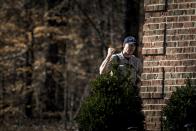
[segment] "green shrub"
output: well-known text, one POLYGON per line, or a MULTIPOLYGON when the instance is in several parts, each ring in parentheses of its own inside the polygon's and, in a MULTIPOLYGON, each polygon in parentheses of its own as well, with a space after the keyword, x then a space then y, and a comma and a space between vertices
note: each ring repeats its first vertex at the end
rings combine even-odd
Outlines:
POLYGON ((91 86, 91 92, 90 96, 86 98, 82 105, 78 116, 77 119, 81 131, 126 131, 128 127, 137 127, 137 131, 143 131, 143 126, 144 116, 142 112, 141 113, 142 107, 142 103, 141 99, 138 94, 139 94, 139 90, 131 83, 130 77, 122 77, 118 71, 114 70, 113 71, 113 76, 108 73, 103 75, 98 76, 96 80, 92 81, 91 86))
POLYGON ((163 110, 163 113, 165 117, 164 123, 164 127, 166 131, 184 131, 185 129, 184 125, 185 126, 187 124, 191 124, 195 126, 196 122, 196 89, 193 85, 192 87, 190 80, 187 80, 187 82, 186 87, 178 88, 176 92, 173 93, 169 101, 166 106, 163 110))

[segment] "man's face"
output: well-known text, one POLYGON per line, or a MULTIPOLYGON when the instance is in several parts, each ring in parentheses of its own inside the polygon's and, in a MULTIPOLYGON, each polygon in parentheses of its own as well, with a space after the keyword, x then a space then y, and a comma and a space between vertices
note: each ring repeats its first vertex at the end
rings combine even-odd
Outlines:
POLYGON ((135 44, 124 44, 123 53, 126 57, 129 57, 134 53, 135 49, 135 44))

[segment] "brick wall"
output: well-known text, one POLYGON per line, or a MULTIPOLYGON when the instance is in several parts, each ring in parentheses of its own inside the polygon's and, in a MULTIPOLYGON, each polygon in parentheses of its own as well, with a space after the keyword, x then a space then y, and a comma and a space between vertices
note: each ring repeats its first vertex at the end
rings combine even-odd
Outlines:
POLYGON ((161 125, 162 125, 160 120, 161 116, 161 112, 163 107, 173 91, 175 91, 176 87, 184 87, 186 78, 189 77, 194 81, 196 78, 196 0, 144 0, 145 18, 143 28, 143 36, 142 40, 143 44, 142 52, 143 56, 143 71, 142 78, 141 95, 143 99, 144 107, 144 112, 146 116, 146 128, 150 131, 161 131, 161 125))

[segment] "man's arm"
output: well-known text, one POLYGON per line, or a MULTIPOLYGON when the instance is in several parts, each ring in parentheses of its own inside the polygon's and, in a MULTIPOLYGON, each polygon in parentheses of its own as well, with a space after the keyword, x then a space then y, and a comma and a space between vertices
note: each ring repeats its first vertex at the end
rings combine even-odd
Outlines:
POLYGON ((113 48, 108 48, 108 52, 106 57, 102 63, 99 69, 99 73, 102 74, 108 71, 109 63, 111 62, 113 53, 115 52, 115 49, 113 48))

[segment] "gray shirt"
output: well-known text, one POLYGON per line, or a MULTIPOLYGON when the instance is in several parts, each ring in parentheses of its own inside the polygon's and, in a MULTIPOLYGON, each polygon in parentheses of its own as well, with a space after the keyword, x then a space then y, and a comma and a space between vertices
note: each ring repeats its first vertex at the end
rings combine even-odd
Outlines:
POLYGON ((110 60, 109 68, 111 68, 111 63, 118 63, 118 69, 121 71, 123 75, 127 75, 129 69, 130 71, 131 69, 131 76, 130 76, 134 83, 135 83, 137 79, 140 79, 140 77, 142 70, 142 65, 140 59, 136 57, 133 55, 128 59, 124 57, 123 53, 122 52, 117 54, 112 55, 111 62, 110 60))

